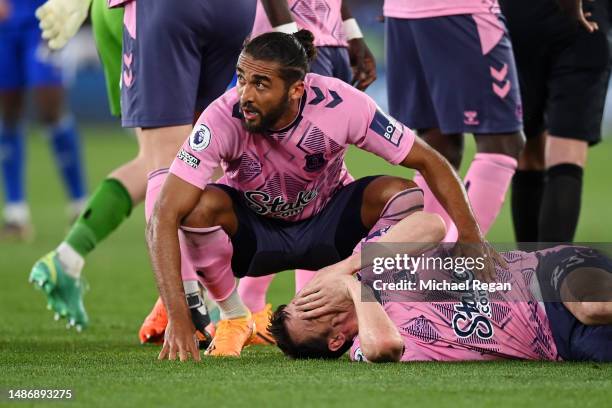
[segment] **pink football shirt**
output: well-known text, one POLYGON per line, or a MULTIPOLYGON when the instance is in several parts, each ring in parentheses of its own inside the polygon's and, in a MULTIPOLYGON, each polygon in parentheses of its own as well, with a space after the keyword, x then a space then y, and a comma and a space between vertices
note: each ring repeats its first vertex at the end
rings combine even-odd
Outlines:
POLYGON ((496 14, 500 12, 499 4, 497 0, 385 0, 383 9, 384 15, 388 17, 412 19, 464 14, 469 14, 492 13, 496 14))
POLYGON ((225 173, 224 183, 242 192, 250 208, 260 215, 295 221, 307 218, 319 212, 341 186, 350 181, 344 165, 344 158, 348 145, 352 144, 381 157, 393 164, 401 163, 412 147, 415 137, 412 131, 383 112, 370 97, 338 79, 307 73, 305 80, 305 93, 300 103, 300 111, 294 122, 284 129, 263 134, 250 132, 245 129, 236 88, 231 89, 211 104, 203 113, 172 164, 170 172, 202 190, 210 181, 214 169, 220 165, 225 173))
MULTIPOLYGON (((469 292, 455 302, 383 302, 385 311, 395 324, 403 338, 405 346, 401 361, 451 361, 507 359, 560 360, 543 303, 538 303, 537 285, 532 282, 538 262, 536 254, 517 251, 502 254, 510 266, 508 271, 498 270, 498 281, 512 283, 512 295, 501 292, 492 293, 479 291, 478 294, 469 292)), ((350 351, 351 360, 365 361, 357 336, 350 351)))
MULTIPOLYGON (((337 46, 346 47, 347 43, 345 34, 343 28, 341 14, 341 6, 342 0, 288 0, 288 5, 294 20, 299 28, 307 29, 313 33, 315 38, 314 42, 315 46, 337 46)), ((261 1, 258 0, 254 25, 251 37, 253 38, 266 32, 272 31, 272 27, 263 8, 261 1)))

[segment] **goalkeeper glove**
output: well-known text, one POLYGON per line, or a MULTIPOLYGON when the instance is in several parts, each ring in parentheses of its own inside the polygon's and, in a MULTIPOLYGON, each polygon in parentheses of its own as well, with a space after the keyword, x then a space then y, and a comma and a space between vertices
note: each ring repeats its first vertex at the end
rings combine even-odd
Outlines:
POLYGON ((48 44, 51 49, 56 50, 63 48, 66 44, 77 32, 87 17, 90 4, 92 0, 49 0, 36 10, 36 16, 40 21, 39 27, 42 29, 42 38, 48 41, 48 44))

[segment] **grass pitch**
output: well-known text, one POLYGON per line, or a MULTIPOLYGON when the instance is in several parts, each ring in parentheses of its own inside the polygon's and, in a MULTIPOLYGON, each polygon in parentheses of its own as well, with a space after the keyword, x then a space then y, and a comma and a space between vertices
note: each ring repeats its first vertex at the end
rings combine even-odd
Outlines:
MULTIPOLYGON (((53 322, 51 313, 45 310, 43 296, 28 285, 27 276, 36 259, 57 245, 68 227, 64 212, 65 199, 45 140, 35 133, 29 139, 28 184, 37 239, 30 245, 0 243, 0 392, 0 405, 13 404, 6 400, 6 390, 20 388, 48 388, 73 389, 74 397, 71 402, 52 402, 72 406, 207 406, 214 407, 237 406, 262 407, 313 406, 438 406, 457 407, 470 406, 599 407, 610 406, 612 399, 612 364, 516 362, 474 363, 422 363, 374 365, 351 363, 345 359, 333 362, 306 361, 294 362, 286 359, 273 347, 248 348, 241 359, 205 359, 201 364, 155 361, 159 347, 138 345, 137 330, 157 296, 144 244, 144 218, 142 207, 88 258, 84 274, 92 287, 85 299, 92 326, 82 334, 64 330, 62 322, 53 322)), ((608 212, 610 199, 609 160, 612 155, 612 142, 605 142, 591 151, 585 181, 582 216, 577 241, 610 241, 612 222, 608 212)), ((132 157, 136 150, 135 140, 115 129, 86 129, 84 142, 91 190, 113 168, 132 157)), ((347 162, 355 177, 377 173, 407 175, 408 171, 390 166, 366 153, 351 151, 347 162)), ((275 305, 289 300, 293 291, 292 273, 284 273, 275 278, 268 299, 275 305)), ((507 204, 489 235, 491 241, 510 242, 514 239, 507 204)), ((17 407, 44 403, 22 402, 17 407)))

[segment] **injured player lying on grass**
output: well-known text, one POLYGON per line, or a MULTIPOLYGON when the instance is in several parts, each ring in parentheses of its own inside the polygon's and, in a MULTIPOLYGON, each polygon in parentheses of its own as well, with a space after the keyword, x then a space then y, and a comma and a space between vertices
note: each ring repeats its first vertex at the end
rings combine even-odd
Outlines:
MULTIPOLYGON (((348 272, 352 269, 338 264, 324 269, 287 305, 280 306, 272 317, 270 330, 281 350, 291 358, 338 358, 349 350, 351 360, 375 362, 414 361, 455 361, 508 359, 590 361, 612 361, 612 260, 598 251, 581 246, 560 245, 553 248, 531 252, 513 251, 502 253, 508 265, 497 268, 497 281, 512 282, 513 290, 494 293, 462 291, 457 297, 443 296, 441 301, 430 292, 419 298, 373 290, 367 283, 367 268, 360 271, 361 281, 348 272)), ((341 263, 359 262, 356 254, 341 263)))

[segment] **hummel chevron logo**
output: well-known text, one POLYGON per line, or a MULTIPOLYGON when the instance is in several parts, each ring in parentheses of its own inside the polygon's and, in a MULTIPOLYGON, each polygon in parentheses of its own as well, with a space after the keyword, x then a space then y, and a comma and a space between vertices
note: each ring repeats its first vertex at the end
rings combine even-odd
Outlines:
MULTIPOLYGON (((321 89, 314 86, 310 88, 314 91, 316 96, 309 102, 309 105, 318 105, 326 99, 325 95, 321 89)), ((329 93, 332 98, 332 100, 324 107, 329 108, 333 108, 343 102, 343 100, 338 94, 338 93, 332 90, 329 90, 329 93)))
POLYGON ((508 94, 511 88, 511 84, 510 81, 506 81, 503 87, 501 87, 495 83, 492 84, 493 90, 497 96, 498 95, 501 99, 505 98, 508 94))
POLYGON ((123 55, 123 61, 126 66, 126 67, 130 68, 133 60, 133 54, 131 53, 127 54, 127 53, 123 55))
POLYGON ((508 73, 508 65, 504 64, 502 68, 500 70, 496 70, 494 67, 490 66, 490 73, 493 78, 499 82, 501 82, 505 80, 508 73))
POLYGON ((123 71, 123 76, 124 83, 128 88, 132 86, 133 81, 133 77, 132 72, 128 69, 123 71))
POLYGON ((334 91, 330 90, 329 92, 333 99, 333 101, 332 101, 325 106, 327 108, 333 108, 343 102, 343 99, 334 91))
POLYGON ((320 88, 316 87, 313 86, 312 89, 315 92, 316 96, 316 97, 312 99, 309 103, 311 105, 317 105, 322 102, 325 98, 324 94, 323 93, 320 88))

